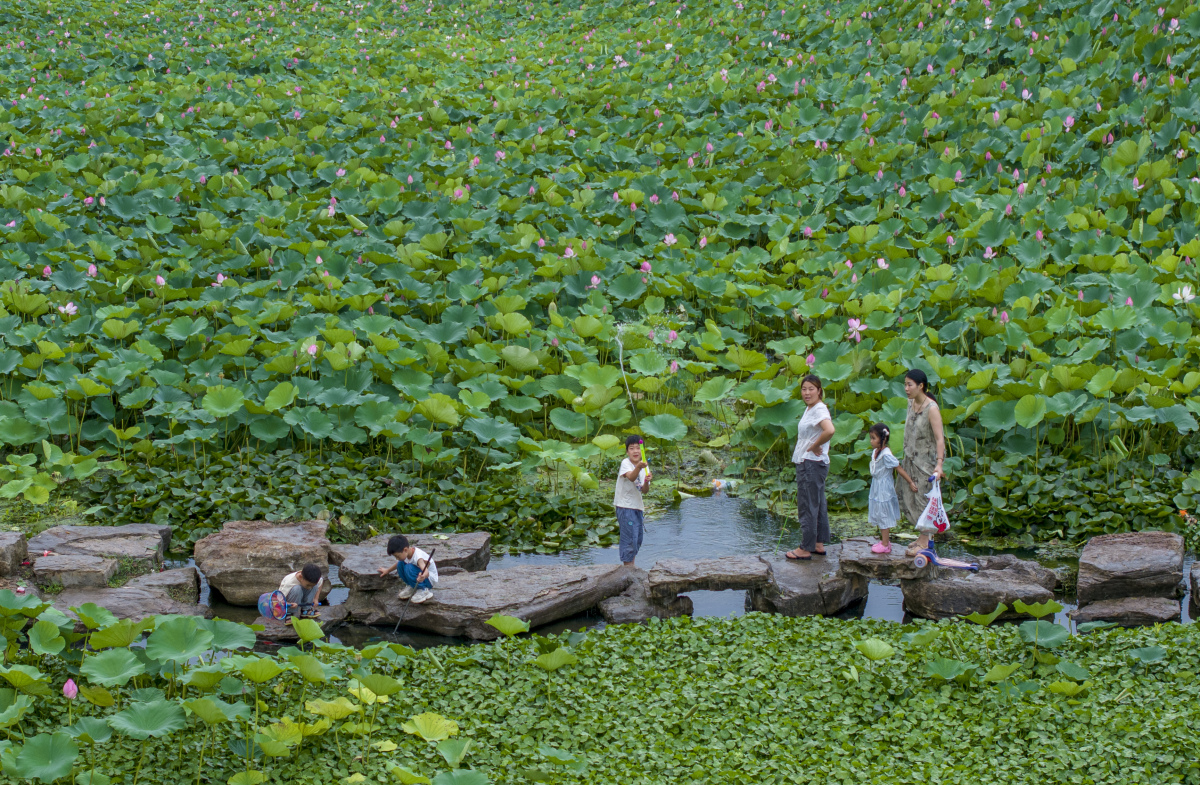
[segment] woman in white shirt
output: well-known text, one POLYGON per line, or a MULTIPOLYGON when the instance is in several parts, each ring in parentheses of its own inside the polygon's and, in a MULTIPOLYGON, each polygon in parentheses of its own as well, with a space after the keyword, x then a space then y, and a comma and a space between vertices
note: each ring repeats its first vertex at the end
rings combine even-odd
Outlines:
POLYGON ((823 390, 819 378, 809 374, 802 380, 801 395, 807 407, 798 424, 797 441, 792 460, 796 467, 798 518, 802 533, 801 546, 784 554, 789 560, 810 560, 813 555, 824 556, 826 552, 824 546, 830 536, 825 490, 825 483, 829 467, 829 442, 835 431, 828 408, 823 402, 823 390))

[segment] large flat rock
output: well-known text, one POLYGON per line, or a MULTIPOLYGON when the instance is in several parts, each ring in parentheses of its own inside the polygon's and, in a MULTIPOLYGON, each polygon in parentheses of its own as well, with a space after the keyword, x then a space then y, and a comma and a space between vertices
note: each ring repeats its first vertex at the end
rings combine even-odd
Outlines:
POLYGON ((747 607, 756 611, 793 616, 832 615, 865 598, 868 591, 869 580, 860 574, 846 573, 840 570, 840 556, 843 548, 841 544, 826 545, 827 555, 822 559, 815 558, 810 561, 790 561, 781 556, 767 558, 772 571, 772 580, 763 587, 750 590, 747 596, 747 607))
POLYGON ((136 588, 153 589, 160 590, 179 602, 195 604, 199 602, 200 588, 199 572, 191 566, 156 572, 136 577, 130 580, 126 585, 136 588))
MULTIPOLYGON (((339 567, 339 577, 342 583, 352 590, 366 591, 399 590, 399 580, 394 571, 381 576, 378 572, 379 567, 395 564, 386 552, 386 545, 392 534, 382 534, 355 545, 332 544, 329 549, 329 561, 339 567)), ((426 552, 436 549, 434 556, 440 578, 458 571, 472 572, 485 570, 490 560, 490 532, 473 532, 469 533, 444 535, 432 534, 406 535, 409 541, 426 552)))
POLYGON ((985 615, 992 612, 1002 602, 1010 609, 998 618, 1003 619, 1023 618, 1011 608, 1018 599, 1030 605, 1051 600, 1057 579, 1054 573, 1033 562, 1025 562, 1010 556, 999 556, 980 560, 981 570, 977 573, 940 569, 937 576, 926 579, 901 581, 905 610, 916 616, 932 619, 952 618, 977 612, 985 615))
POLYGON ((156 568, 162 563, 171 539, 171 527, 149 524, 131 524, 123 526, 98 526, 66 525, 51 527, 28 541, 27 550, 35 560, 47 552, 60 555, 89 556, 135 562, 145 567, 156 568))
MULTIPOLYGON (((260 616, 252 623, 264 629, 254 631, 258 640, 279 643, 285 643, 298 642, 300 638, 290 621, 281 621, 260 616)), ((344 623, 349 614, 348 610, 345 605, 320 607, 320 618, 316 620, 326 634, 331 630, 344 623)))
POLYGON ((658 562, 649 570, 647 580, 649 594, 652 599, 659 602, 667 602, 682 593, 699 590, 747 590, 765 587, 771 579, 771 566, 759 556, 732 556, 727 558, 694 560, 682 559, 665 559, 658 562))
POLYGON ((119 564, 117 560, 85 555, 53 555, 37 558, 33 568, 34 580, 41 587, 58 586, 64 588, 107 588, 109 582, 117 572, 119 564))
POLYGON ((17 574, 27 556, 27 544, 25 535, 20 532, 0 532, 0 576, 11 576, 17 574))
POLYGON ((221 531, 211 534, 196 543, 194 550, 195 562, 211 586, 231 605, 254 606, 261 594, 277 589, 283 577, 309 563, 317 564, 327 576, 330 544, 326 538, 327 522, 313 520, 295 523, 275 524, 265 521, 235 521, 224 524, 221 531))
MULTIPOLYGON (((876 554, 871 551, 871 546, 878 540, 870 537, 852 537, 843 541, 839 558, 840 568, 843 574, 860 576, 869 580, 877 580, 883 582, 898 580, 918 580, 929 576, 931 567, 927 566, 922 568, 915 567, 913 558, 905 555, 907 546, 896 542, 892 543, 892 552, 888 554, 876 554)), ((814 562, 821 557, 813 557, 814 562)))
POLYGON ((620 594, 599 602, 598 609, 607 622, 611 624, 624 624, 644 622, 651 618, 663 619, 686 615, 690 616, 693 612, 693 604, 691 598, 684 596, 677 596, 664 602, 657 602, 651 599, 648 588, 647 573, 642 570, 631 571, 629 586, 620 594))
POLYGON ((1077 584, 1077 594, 1080 607, 1101 600, 1128 597, 1177 597, 1183 577, 1183 566, 1185 547, 1183 538, 1176 534, 1156 531, 1103 535, 1091 538, 1085 546, 1080 557, 1077 584))
MULTIPOLYGON (((624 591, 631 578, 630 571, 620 565, 577 566, 545 566, 527 565, 500 570, 464 573, 443 577, 431 600, 419 605, 410 603, 402 625, 446 636, 493 640, 501 634, 485 622, 495 614, 510 615, 526 621, 536 627, 581 613, 624 591)), ((395 624, 406 604, 393 591, 382 591, 368 595, 353 591, 347 602, 354 617, 374 624, 395 624)))
POLYGON ((1179 620, 1181 616, 1181 605, 1178 600, 1160 597, 1128 597, 1124 598, 1097 601, 1069 613, 1069 617, 1078 623, 1093 621, 1108 621, 1127 627, 1149 625, 1179 620))
POLYGON ((139 620, 164 614, 211 616, 212 612, 207 606, 177 599, 168 587, 172 585, 186 585, 189 580, 198 582, 194 568, 183 568, 134 578, 125 587, 96 589, 66 589, 51 598, 54 606, 71 618, 77 618, 70 609, 90 602, 105 608, 119 619, 139 620))

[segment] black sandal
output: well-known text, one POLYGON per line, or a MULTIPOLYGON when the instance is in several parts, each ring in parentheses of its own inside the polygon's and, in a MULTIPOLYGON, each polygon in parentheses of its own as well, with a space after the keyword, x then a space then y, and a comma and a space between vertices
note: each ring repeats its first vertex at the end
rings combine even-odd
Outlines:
POLYGON ((797 561, 804 560, 811 560, 812 556, 794 556, 792 550, 784 554, 786 559, 791 560, 797 561))

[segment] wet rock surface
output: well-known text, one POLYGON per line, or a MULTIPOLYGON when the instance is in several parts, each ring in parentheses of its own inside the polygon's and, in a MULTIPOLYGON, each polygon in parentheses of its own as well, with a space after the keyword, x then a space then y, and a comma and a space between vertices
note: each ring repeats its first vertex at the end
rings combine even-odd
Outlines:
POLYGON ((1150 531, 1096 536, 1087 542, 1080 557, 1077 584, 1078 601, 1081 607, 1099 600, 1131 597, 1178 597, 1183 575, 1185 545, 1182 536, 1166 532, 1150 531))
MULTIPOLYGON (((275 524, 265 521, 234 521, 225 524, 219 532, 209 535, 195 544, 194 557, 196 565, 204 574, 211 588, 232 605, 254 606, 261 594, 277 589, 283 577, 309 563, 317 564, 327 577, 330 543, 326 537, 328 522, 313 520, 295 523, 275 524)), ((327 579, 323 586, 330 586, 327 579)))
POLYGON ((1160 597, 1127 597, 1123 598, 1097 601, 1071 612, 1068 616, 1078 623, 1093 621, 1107 621, 1129 627, 1177 621, 1181 618, 1181 603, 1177 600, 1160 597))
POLYGON ((447 636, 486 640, 493 640, 501 634, 485 622, 495 614, 511 615, 524 620, 536 627, 581 613, 624 591, 631 580, 630 571, 620 565, 575 566, 541 566, 527 565, 500 570, 468 573, 443 577, 431 600, 419 605, 400 600, 394 592, 385 590, 367 595, 352 595, 348 603, 354 618, 373 624, 395 624, 403 612, 403 626, 447 636))
POLYGON ((46 552, 67 556, 89 556, 133 562, 144 567, 155 568, 162 564, 171 539, 171 527, 148 524, 131 524, 123 526, 93 526, 71 525, 56 526, 45 530, 28 541, 27 549, 35 561, 46 552))
POLYGON ((693 602, 688 596, 678 596, 659 602, 651 599, 648 588, 647 573, 642 570, 631 571, 629 585, 621 594, 601 601, 598 606, 598 610, 606 621, 611 624, 641 623, 651 618, 664 619, 693 614, 693 602))
POLYGON ((53 555, 37 558, 33 568, 34 580, 41 587, 57 586, 65 588, 107 588, 109 582, 115 575, 119 566, 117 560, 85 555, 53 555))
POLYGON ((841 544, 826 545, 827 555, 823 558, 814 557, 811 561, 789 561, 784 556, 765 557, 772 571, 772 578, 765 586, 749 590, 747 597, 747 609, 791 616, 832 615, 865 598, 868 591, 868 579, 860 574, 843 572, 840 568, 841 544))
POLYGON ((141 620, 157 615, 173 614, 212 617, 212 612, 208 607, 187 601, 182 601, 173 596, 172 586, 186 586, 191 582, 198 587, 198 579, 193 568, 188 567, 137 577, 121 588, 85 589, 66 589, 50 598, 54 606, 73 619, 76 615, 70 609, 90 602, 105 608, 119 619, 141 620))
MULTIPOLYGON (((379 567, 395 564, 386 552, 386 545, 392 534, 382 534, 355 545, 332 544, 329 549, 329 561, 339 567, 338 573, 341 582, 353 591, 367 591, 398 590, 400 583, 394 571, 381 576, 378 572, 379 567)), ((454 574, 459 571, 472 572, 485 570, 490 560, 490 534, 486 532, 473 532, 464 534, 436 535, 430 534, 406 535, 411 544, 427 552, 436 549, 434 560, 438 568, 439 578, 454 574)))
POLYGON ((1051 571, 1033 562, 1020 560, 1010 555, 981 558, 979 573, 942 569, 926 579, 901 581, 905 610, 914 615, 931 619, 953 618, 977 612, 985 615, 994 611, 1001 602, 1010 608, 999 619, 1023 618, 1012 608, 1017 599, 1028 605, 1053 600, 1053 590, 1057 584, 1057 576, 1051 571))
POLYGON ((27 556, 27 543, 25 535, 20 532, 0 532, 0 576, 9 576, 16 575, 20 569, 27 556))
MULTIPOLYGON (((861 576, 869 580, 877 580, 883 582, 895 580, 916 580, 930 576, 930 567, 916 568, 913 558, 905 555, 907 546, 893 542, 891 554, 876 554, 871 551, 871 546, 879 540, 869 537, 852 537, 843 541, 839 558, 840 568, 844 574, 861 576)), ((814 556, 814 561, 821 557, 814 556)))
POLYGON ((657 602, 666 602, 682 593, 699 590, 747 590, 765 587, 771 579, 771 566, 759 556, 732 556, 727 558, 698 560, 670 559, 659 560, 648 572, 647 581, 649 596, 657 602))

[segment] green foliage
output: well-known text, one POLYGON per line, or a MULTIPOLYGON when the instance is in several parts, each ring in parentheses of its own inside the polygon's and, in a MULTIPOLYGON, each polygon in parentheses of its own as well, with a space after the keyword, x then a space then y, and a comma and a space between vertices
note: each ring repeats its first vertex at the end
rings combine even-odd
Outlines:
POLYGON ((216 530, 225 521, 243 519, 291 520, 313 518, 323 511, 335 514, 329 533, 334 540, 356 542, 367 536, 367 524, 407 531, 491 531, 495 547, 519 551, 553 552, 578 545, 608 545, 616 542, 617 532, 611 513, 598 503, 583 501, 568 494, 552 494, 498 474, 477 481, 449 474, 438 478, 411 462, 390 463, 383 458, 343 452, 317 456, 284 451, 271 454, 243 454, 213 459, 203 456, 176 471, 171 460, 153 466, 136 465, 125 475, 108 474, 92 482, 84 497, 112 523, 163 522, 174 524, 177 538, 193 542, 216 530))
MULTIPOLYGON (((847 505, 864 502, 865 424, 904 419, 894 381, 911 366, 930 374, 951 439, 950 491, 978 530, 1082 533, 1161 524, 1197 496, 1166 470, 1130 482, 1135 515, 1120 515, 1115 465, 1163 456, 1177 470, 1192 468, 1197 424, 1197 207, 1191 52, 1196 24, 1183 6, 1158 20, 1148 8, 1104 18, 1099 7, 1056 2, 1033 8, 947 7, 936 21, 924 5, 778 8, 754 2, 673 15, 663 6, 602 3, 537 11, 492 2, 434 8, 416 25, 402 8, 318 6, 283 25, 261 1, 233 9, 139 0, 115 20, 73 0, 50 16, 19 3, 3 23, 14 43, 0 57, 11 90, 0 115, 5 165, 0 172, 0 442, 13 453, 44 454, 42 463, 0 465, 0 496, 45 505, 59 481, 169 459, 175 466, 247 447, 388 456, 431 485, 506 472, 592 485, 587 440, 637 429, 667 443, 699 433, 698 405, 720 420, 723 444, 739 455, 732 472, 787 464, 800 375, 818 372, 840 417, 831 491, 847 505), (1103 468, 1106 493, 1023 495, 1035 478, 1079 471, 1076 486, 1093 481, 1103 468), (1020 461, 1015 488, 954 487, 1006 454, 1020 461), (1045 454, 1068 462, 1042 470, 1045 454)), ((174 524, 210 516, 213 507, 254 506, 256 495, 223 485, 216 501, 193 494, 159 506, 174 524)), ((385 492, 355 515, 390 510, 385 492)), ((563 537, 516 536, 525 548, 563 537)))

